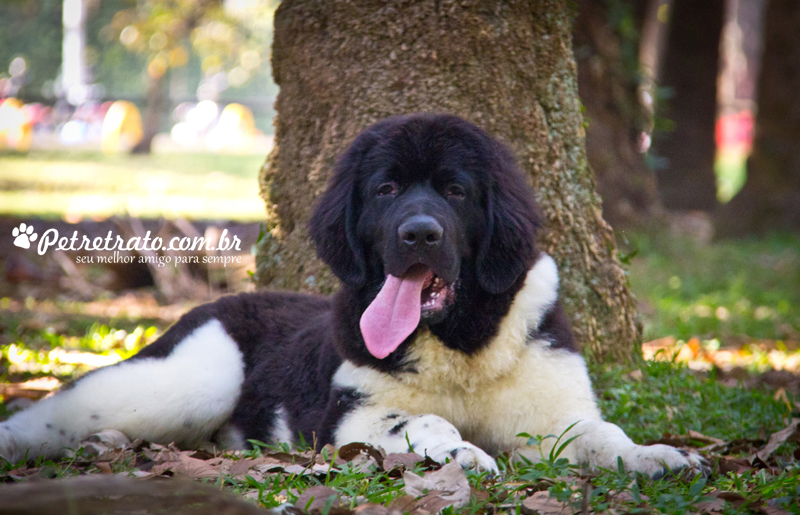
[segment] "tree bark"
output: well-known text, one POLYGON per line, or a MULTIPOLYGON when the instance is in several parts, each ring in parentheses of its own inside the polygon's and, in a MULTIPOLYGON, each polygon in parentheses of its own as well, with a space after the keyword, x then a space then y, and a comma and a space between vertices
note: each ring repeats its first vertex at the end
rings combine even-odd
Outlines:
POLYGON ((260 241, 256 280, 263 286, 331 292, 338 282, 316 258, 305 228, 316 196, 323 191, 335 158, 362 129, 389 115, 417 112, 447 112, 466 118, 508 143, 537 191, 548 229, 540 238, 540 247, 554 256, 560 265, 562 295, 577 337, 589 355, 623 361, 638 353, 639 330, 632 296, 617 257, 613 232, 601 215, 600 201, 586 160, 580 103, 577 96, 576 69, 572 54, 570 15, 566 0, 523 0, 491 1, 415 0, 392 2, 369 0, 284 0, 276 12, 272 63, 275 81, 281 87, 277 102, 276 145, 261 174, 261 185, 268 212, 268 235, 260 241))
POLYGON ((662 85, 672 88, 673 95, 668 101, 666 115, 674 123, 674 130, 668 133, 654 135, 654 149, 656 154, 667 158, 669 166, 656 172, 659 190, 664 207, 670 209, 711 211, 717 207, 716 184, 714 166, 716 149, 715 132, 720 39, 723 25, 725 0, 674 0, 667 45, 662 72, 662 85))
MULTIPOLYGON (((638 38, 634 37, 625 40, 609 22, 609 7, 594 0, 580 0, 578 4, 578 13, 573 32, 578 75, 578 90, 585 109, 586 127, 586 150, 589 163, 595 174, 598 191, 602 197, 604 218, 615 225, 635 223, 659 210, 660 203, 653 171, 646 166, 643 155, 639 150, 639 138, 648 128, 648 115, 638 98, 638 38)), ((635 14, 631 5, 631 18, 635 14)))
POLYGON ((145 95, 145 106, 143 115, 142 128, 143 130, 142 137, 138 144, 131 149, 131 153, 138 154, 148 154, 151 152, 152 142, 154 138, 159 132, 167 103, 165 91, 166 85, 166 73, 156 77, 147 76, 147 85, 145 95))
POLYGON ((758 86, 758 111, 756 116, 754 146, 748 162, 747 179, 741 191, 723 209, 716 222, 719 235, 741 235, 781 229, 788 230, 800 230, 800 100, 797 95, 800 90, 800 4, 795 0, 769 0, 765 16, 765 43, 758 86))

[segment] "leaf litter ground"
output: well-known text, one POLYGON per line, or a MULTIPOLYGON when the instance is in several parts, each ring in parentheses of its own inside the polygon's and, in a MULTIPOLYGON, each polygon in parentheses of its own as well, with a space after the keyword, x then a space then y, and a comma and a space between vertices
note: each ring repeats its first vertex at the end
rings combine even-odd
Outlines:
MULTIPOLYGON (((61 461, 7 464, 0 473, 0 513, 58 513, 68 500, 81 509, 74 513, 106 513, 110 506, 118 513, 161 513, 170 502, 197 507, 185 513, 206 513, 208 507, 225 505, 234 513, 247 513, 254 507, 284 511, 296 515, 375 515, 453 513, 516 513, 545 515, 567 513, 758 513, 773 515, 799 512, 800 482, 799 450, 800 418, 792 418, 783 428, 768 435, 725 440, 690 429, 681 434, 666 433, 654 443, 665 443, 700 452, 715 465, 710 477, 675 476, 656 481, 628 474, 621 463, 619 469, 588 474, 554 454, 539 463, 510 463, 504 456, 498 460, 503 474, 496 477, 463 470, 455 463, 441 464, 415 453, 386 454, 381 450, 359 442, 336 449, 328 445, 317 451, 256 443, 254 451, 220 452, 214 449, 186 450, 139 441, 131 442, 118 431, 108 430, 88 438, 72 456, 61 461), (197 489, 185 485, 189 479, 207 486, 197 489)), ((531 444, 541 443, 542 437, 532 437, 531 444)), ((677 375, 688 373, 679 367, 677 375)))

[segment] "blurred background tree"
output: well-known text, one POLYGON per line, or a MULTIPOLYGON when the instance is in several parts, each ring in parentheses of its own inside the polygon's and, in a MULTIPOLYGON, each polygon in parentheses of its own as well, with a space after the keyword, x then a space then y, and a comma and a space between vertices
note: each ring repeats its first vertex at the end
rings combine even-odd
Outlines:
POLYGON ((660 77, 661 85, 670 89, 670 98, 664 114, 670 119, 673 131, 656 133, 653 144, 655 153, 668 160, 668 167, 656 171, 660 196, 667 209, 712 211, 717 207, 717 193, 714 166, 716 152, 715 127, 717 116, 717 86, 720 58, 720 41, 723 25, 725 0, 674 0, 660 77))
POLYGON ((758 113, 755 120, 755 136, 752 155, 747 164, 747 179, 741 191, 722 210, 716 223, 722 235, 739 235, 780 230, 797 231, 800 227, 800 99, 800 2, 793 0, 769 0, 765 16, 764 49, 758 86, 758 113))
POLYGON ((145 111, 145 135, 136 151, 149 151, 153 135, 168 130, 172 108, 184 101, 222 100, 243 102, 253 110, 257 123, 264 131, 271 132, 272 104, 277 89, 271 78, 268 58, 272 36, 272 15, 278 0, 102 0, 4 0, 0 5, 0 96, 16 96, 27 102, 53 103, 72 110, 86 102, 101 102, 105 100, 130 100, 145 111), (65 12, 74 14, 77 5, 81 11, 83 39, 82 60, 87 90, 79 99, 70 101, 63 85, 64 70, 62 66, 65 12), (22 72, 16 76, 10 70, 13 61, 22 72))
POLYGON ((639 59, 640 38, 646 2, 634 0, 612 0, 600 2, 593 0, 579 0, 573 28, 573 42, 575 58, 578 68, 578 90, 584 109, 587 157, 596 178, 598 192, 603 200, 603 216, 613 225, 622 224, 629 225, 660 211, 661 207, 654 172, 647 164, 642 149, 642 135, 652 131, 652 113, 640 99, 640 89, 644 80, 639 59))

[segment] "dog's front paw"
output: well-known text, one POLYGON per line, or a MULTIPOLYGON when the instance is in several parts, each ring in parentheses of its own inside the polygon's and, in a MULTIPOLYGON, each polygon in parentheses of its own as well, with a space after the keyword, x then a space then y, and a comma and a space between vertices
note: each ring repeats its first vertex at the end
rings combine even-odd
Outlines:
POLYGON ((499 474, 499 470, 495 460, 483 450, 471 443, 466 441, 455 443, 449 442, 429 451, 429 457, 443 464, 448 458, 456 462, 466 469, 473 469, 479 472, 489 472, 492 474, 499 474))
POLYGON ((440 463, 444 463, 449 459, 458 463, 464 468, 486 471, 496 474, 500 472, 494 459, 484 451, 470 442, 462 440, 460 433, 452 424, 443 418, 436 415, 429 414, 411 417, 404 425, 413 450, 420 454, 426 454, 434 460, 440 463))
POLYGON ((496 461, 484 451, 478 447, 466 441, 459 446, 449 451, 455 461, 460 464, 463 468, 467 468, 474 469, 480 472, 489 472, 492 474, 499 474, 499 470, 496 461))
POLYGON ((643 473, 655 479, 661 479, 667 477, 680 475, 685 472, 692 474, 708 474, 710 470, 710 463, 704 458, 698 454, 661 444, 646 446, 637 446, 623 458, 624 467, 628 470, 643 473))

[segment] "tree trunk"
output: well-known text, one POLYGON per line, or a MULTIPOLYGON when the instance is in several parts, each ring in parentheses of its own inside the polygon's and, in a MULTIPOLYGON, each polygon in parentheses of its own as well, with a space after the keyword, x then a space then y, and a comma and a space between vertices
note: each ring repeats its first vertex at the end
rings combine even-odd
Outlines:
POLYGON ((541 248, 554 256, 560 265, 562 295, 578 339, 588 354, 625 361, 638 352, 639 333, 633 299, 617 257, 613 232, 601 215, 600 203, 585 156, 582 121, 571 42, 570 15, 566 0, 534 0, 484 1, 425 0, 394 2, 367 0, 284 0, 276 12, 272 63, 275 82, 281 87, 277 102, 276 145, 261 175, 262 194, 267 204, 269 234, 261 240, 256 278, 262 286, 330 292, 338 283, 316 258, 305 227, 315 198, 323 189, 336 157, 361 130, 388 115, 417 112, 448 112, 472 121, 511 145, 535 189, 549 228, 540 239, 541 248))
POLYGON ((758 104, 753 151, 748 162, 747 179, 741 191, 722 209, 717 221, 718 232, 722 235, 741 235, 779 229, 800 230, 800 100, 797 95, 800 90, 800 4, 795 0, 769 0, 765 17, 765 43, 757 92, 758 104))
POLYGON ((147 154, 151 152, 152 141, 159 131, 161 127, 161 123, 164 116, 166 105, 166 97, 165 93, 166 83, 166 73, 154 78, 148 74, 145 96, 145 106, 142 123, 143 127, 143 132, 142 137, 138 144, 130 151, 135 154, 147 154))
POLYGON ((710 211, 717 207, 714 167, 716 149, 715 130, 717 103, 717 84, 720 40, 723 25, 725 0, 674 0, 667 45, 662 72, 662 85, 672 88, 673 95, 668 101, 666 115, 674 123, 674 130, 668 133, 654 135, 654 149, 656 154, 667 158, 669 166, 656 172, 661 199, 666 208, 673 209, 710 211))
MULTIPOLYGON (((586 125, 586 150, 589 163, 595 174, 598 191, 602 197, 604 218, 615 225, 636 222, 658 210, 659 202, 654 173, 646 166, 643 155, 639 150, 639 139, 648 127, 648 116, 638 97, 638 38, 635 33, 623 36, 611 25, 608 6, 595 0, 580 0, 578 4, 578 13, 574 28, 574 45, 578 74, 578 90, 585 109, 586 125)), ((632 5, 625 24, 636 21, 632 5)))
POLYGON ((643 74, 643 88, 651 97, 651 103, 649 107, 652 109, 652 102, 656 83, 660 78, 661 64, 663 60, 669 19, 669 13, 672 8, 673 0, 645 0, 646 8, 642 16, 642 22, 639 58, 643 74))

